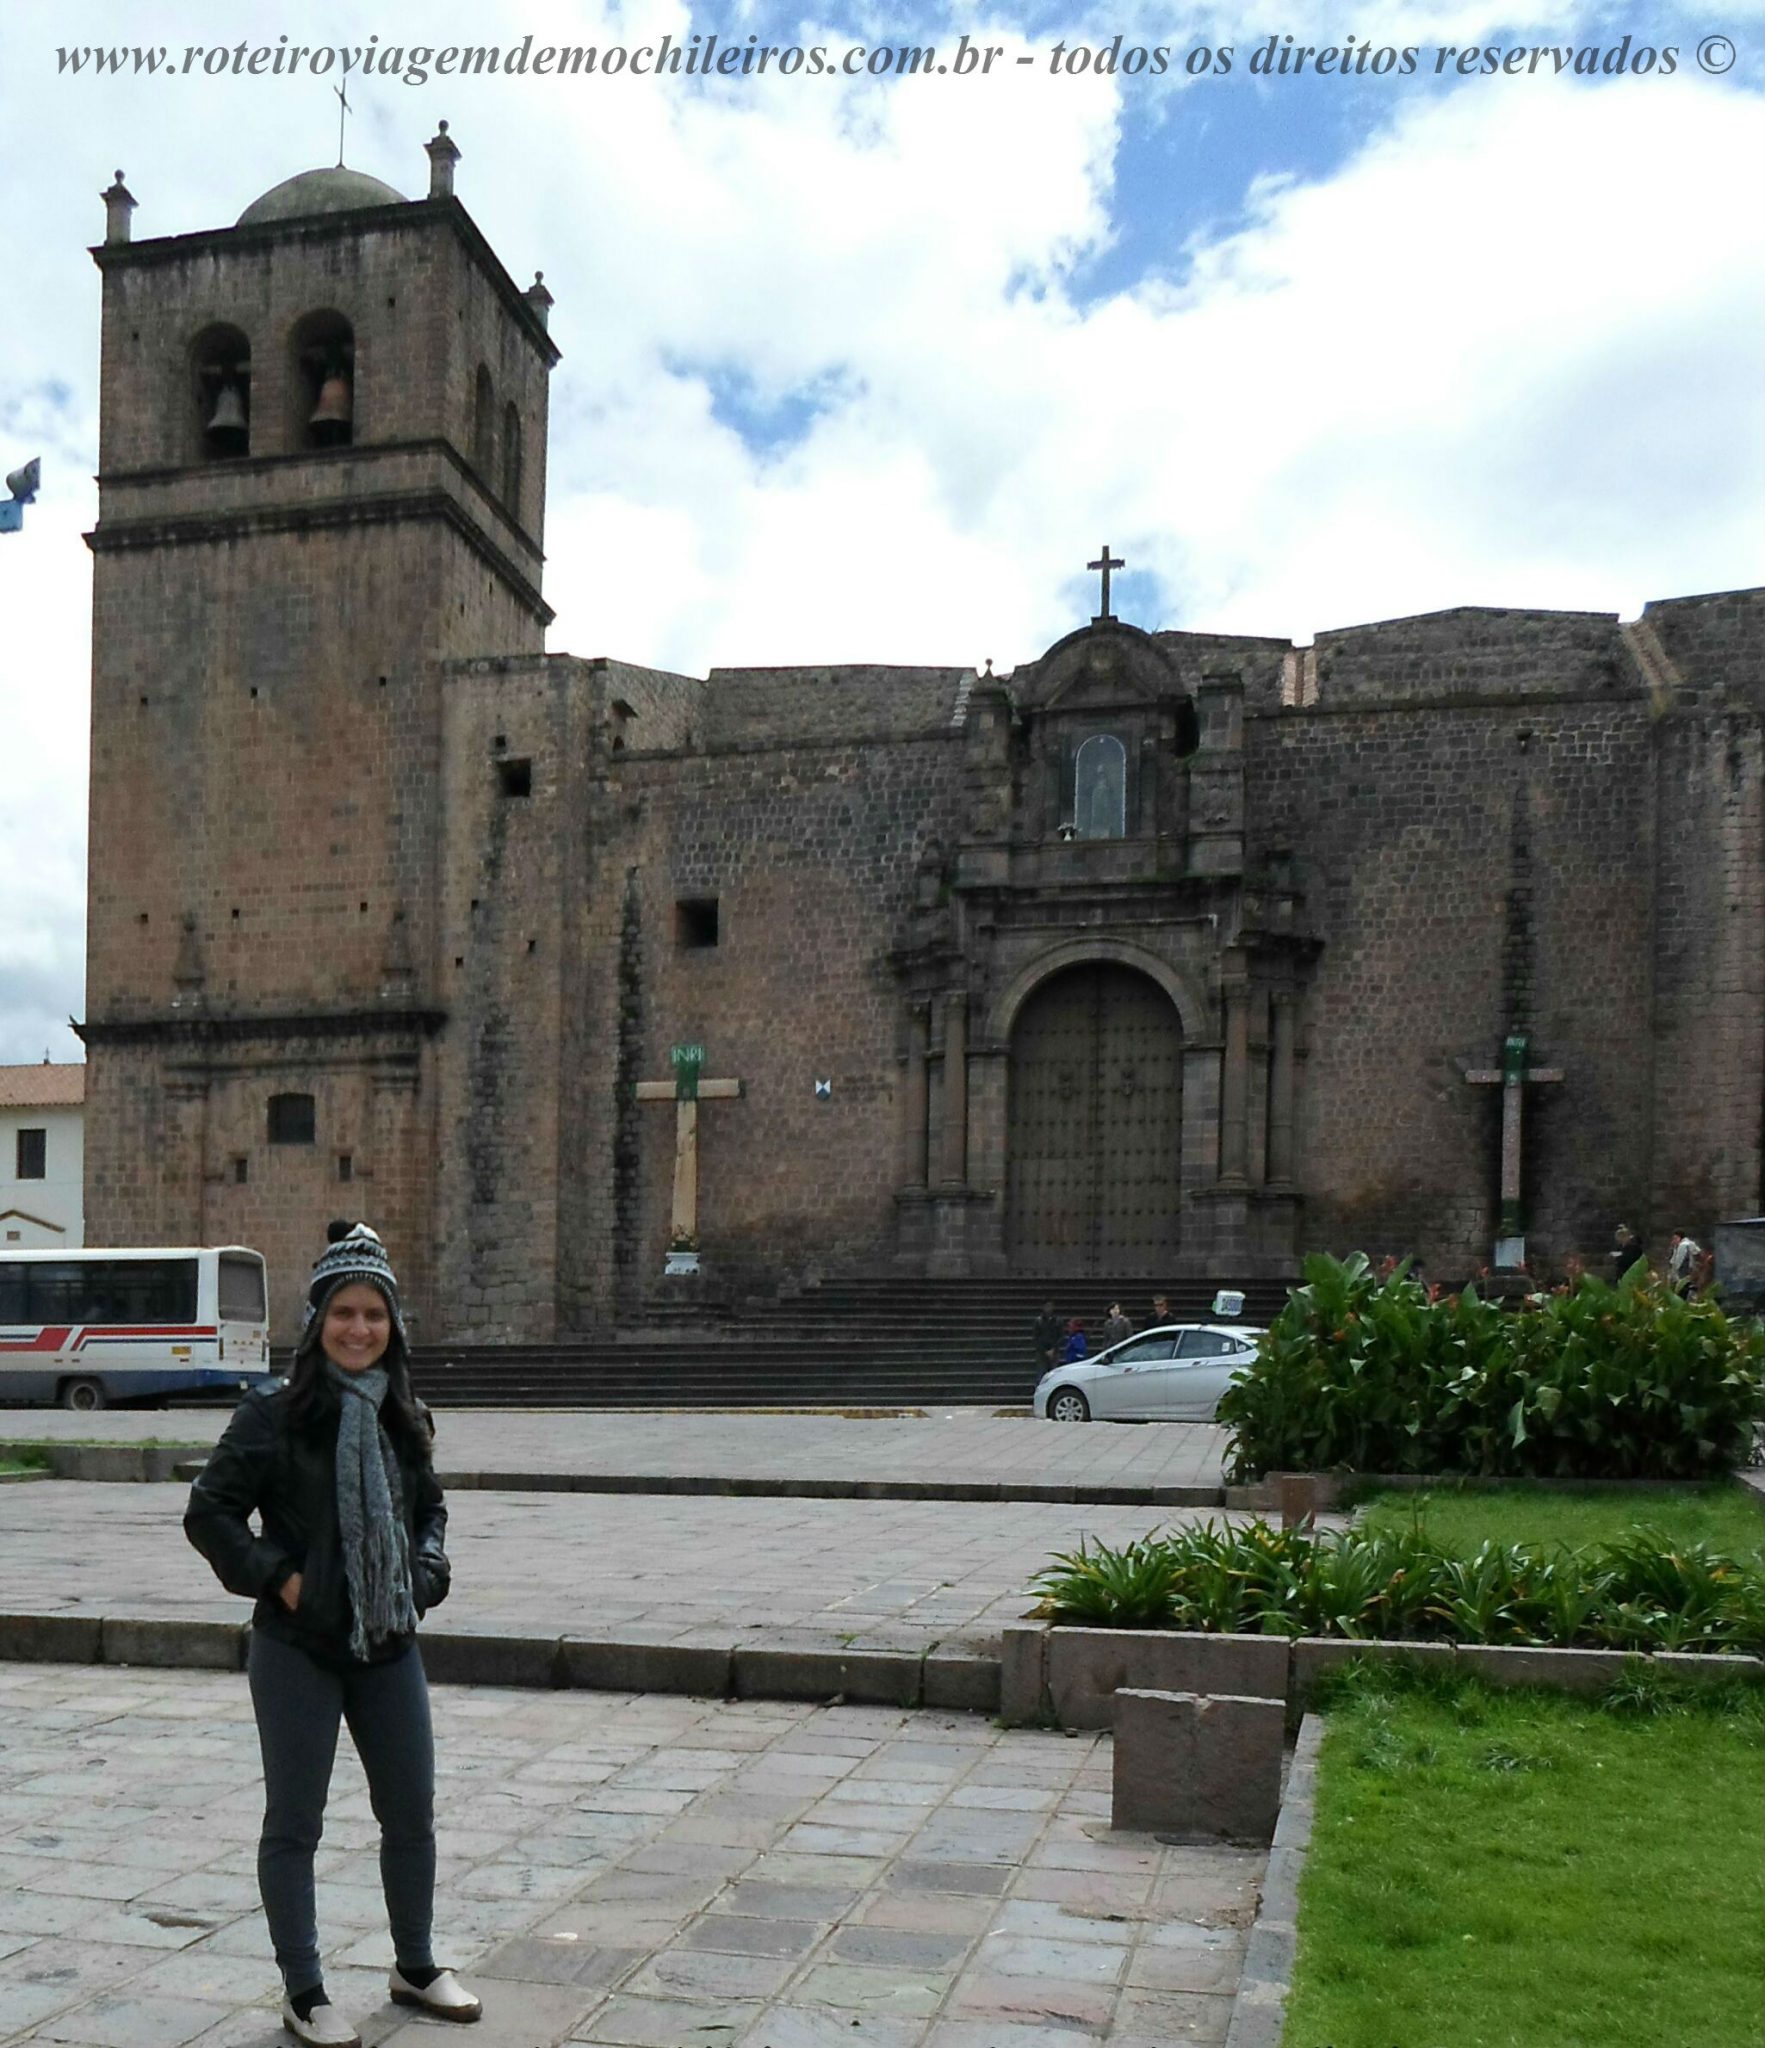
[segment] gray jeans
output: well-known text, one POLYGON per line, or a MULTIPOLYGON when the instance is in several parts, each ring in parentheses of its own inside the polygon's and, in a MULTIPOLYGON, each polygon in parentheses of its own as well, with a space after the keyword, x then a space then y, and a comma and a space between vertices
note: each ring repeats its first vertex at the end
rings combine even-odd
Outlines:
POLYGON ((381 1828, 380 1867, 396 1957, 402 1967, 430 1966, 435 1865, 433 1740, 425 1675, 415 1644, 391 1662, 336 1671, 321 1666, 302 1650, 253 1630, 247 1671, 263 1757, 266 1805, 257 1872, 268 1926, 286 1988, 292 1995, 321 1982, 313 1868, 335 1756, 340 1720, 346 1720, 366 1775, 373 1812, 381 1828))

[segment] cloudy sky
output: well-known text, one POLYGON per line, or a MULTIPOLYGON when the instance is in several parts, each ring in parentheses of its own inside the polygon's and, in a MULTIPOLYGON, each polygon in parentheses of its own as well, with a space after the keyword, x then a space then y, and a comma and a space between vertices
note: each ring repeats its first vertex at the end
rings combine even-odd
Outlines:
POLYGON ((541 267, 556 300, 547 591, 558 612, 551 648, 667 666, 857 660, 1018 663, 1090 614, 1085 562, 1105 539, 1127 560, 1116 607, 1139 624, 1290 634, 1457 604, 1637 611, 1647 599, 1765 581, 1765 231, 1759 206, 1765 53, 1754 9, 1436 0, 1345 10, 1314 0, 1121 0, 1092 9, 1058 0, 923 0, 857 7, 518 0, 261 7, 17 0, 0 11, 0 114, 9 166, 0 362, 0 471, 41 453, 45 487, 20 533, 0 535, 0 861, 0 1060, 80 1057, 66 1018, 81 1015, 90 559, 80 537, 95 515, 99 190, 125 169, 142 238, 226 225, 260 190, 337 154, 337 76, 209 75, 184 51, 288 43, 404 53, 398 74, 353 72, 347 160, 415 196, 428 185, 422 144, 445 117, 463 152, 457 190, 519 282, 541 267), (990 73, 847 80, 836 74, 632 77, 629 52, 715 34, 743 49, 929 46, 998 48, 990 73), (427 77, 417 46, 523 44, 624 50, 615 75, 427 77), (74 69, 61 52, 164 46, 173 75, 74 69), (1258 51, 1347 48, 1322 74, 1259 70, 1258 51), (1461 52, 1584 53, 1505 72, 1461 52))

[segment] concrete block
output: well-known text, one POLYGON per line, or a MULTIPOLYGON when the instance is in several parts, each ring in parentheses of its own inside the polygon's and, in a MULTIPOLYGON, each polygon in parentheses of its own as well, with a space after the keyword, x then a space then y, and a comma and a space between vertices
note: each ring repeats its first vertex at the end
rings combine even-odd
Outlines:
POLYGON ((929 1708, 997 1714, 1001 1704, 1001 1669, 996 1659, 951 1651, 930 1653, 923 1661, 923 1704, 929 1708))
POLYGON ((807 1650, 739 1648, 735 1652, 733 1690, 738 1697, 827 1700, 839 1695, 847 1701, 911 1707, 921 1703, 921 1658, 909 1653, 855 1650, 835 1652, 807 1650))
POLYGON ((90 1663, 98 1661, 101 1638, 101 1622, 98 1616, 10 1613, 0 1615, 0 1661, 90 1663))
MULTIPOLYGON (((168 1483, 180 1477, 180 1466, 191 1457, 188 1448, 173 1446, 143 1446, 142 1451, 144 1468, 143 1479, 153 1483, 168 1483)), ((195 1468, 199 1472, 202 1464, 198 1461, 195 1468)))
POLYGON ((672 1693, 722 1699, 733 1687, 733 1648, 655 1642, 603 1640, 565 1637, 559 1647, 559 1683, 567 1687, 640 1693, 647 1692, 672 1693))
POLYGON ((1178 1693, 1286 1699, 1290 1647, 1286 1638, 1178 1631, 1055 1628, 1048 1633, 1046 1680, 1055 1716, 1063 1727, 1098 1729, 1113 1726, 1113 1695, 1124 1686, 1178 1693))
POLYGON ((1622 1651, 1465 1644, 1456 1647, 1457 1668, 1491 1685, 1505 1687, 1532 1686, 1581 1693, 1601 1692, 1622 1675, 1628 1658, 1622 1651))
POLYGON ((419 1640, 425 1672, 432 1682, 547 1688, 557 1684, 559 1641, 551 1636, 457 1632, 438 1629, 421 1633, 419 1640))
POLYGON ((153 1668, 239 1670, 244 1667, 246 1627, 237 1623, 154 1617, 106 1617, 102 1620, 98 1660, 108 1665, 129 1665, 153 1668))
POLYGON ((1292 1689, 1295 1700, 1302 1704, 1309 1702, 1322 1676, 1359 1658, 1420 1664, 1443 1670, 1452 1668, 1454 1653, 1453 1644, 1399 1640, 1384 1641, 1332 1638, 1299 1638, 1292 1644, 1292 1689))
POLYGON ((1748 1655, 1661 1652, 1652 1661, 1662 1672, 1701 1682, 1720 1683, 1738 1677, 1757 1683, 1765 1680, 1765 1659, 1748 1655))
POLYGON ((52 1470, 58 1479, 108 1483, 142 1481, 147 1477, 145 1454, 141 1447, 129 1445, 73 1445, 51 1445, 47 1452, 52 1470))
POLYGON ((1279 1813, 1285 1710, 1281 1700, 1124 1687, 1117 1690, 1113 1767, 1112 1827, 1153 1831, 1195 1840, 1234 1840, 1266 1843, 1272 1838, 1279 1813))
POLYGON ((1046 1653, 1051 1630, 1042 1623, 1009 1623, 1001 1629, 999 1716, 1009 1726, 1023 1725, 1041 1718, 1046 1677, 1046 1653))

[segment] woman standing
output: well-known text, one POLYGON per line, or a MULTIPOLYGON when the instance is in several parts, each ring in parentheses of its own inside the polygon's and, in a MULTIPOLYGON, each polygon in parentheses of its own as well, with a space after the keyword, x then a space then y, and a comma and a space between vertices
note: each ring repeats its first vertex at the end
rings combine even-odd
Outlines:
POLYGON ((443 1545, 447 1517, 431 1461, 431 1429, 411 1390, 397 1284, 380 1237, 364 1224, 334 1223, 309 1287, 302 1334, 288 1380, 245 1396, 192 1491, 184 1528, 229 1591, 256 1598, 247 1671, 264 1764, 266 1807, 258 1860, 260 1890, 284 1988, 283 2027, 312 2048, 360 2048, 359 2036, 327 2000, 319 1958, 313 1871, 341 1720, 348 1721, 381 1832, 381 1871, 395 1952, 390 1997, 443 2020, 477 2021, 481 2005, 430 1952, 435 1869, 433 1745, 426 1682, 415 1640, 417 1618, 447 1595, 450 1572, 443 1545))

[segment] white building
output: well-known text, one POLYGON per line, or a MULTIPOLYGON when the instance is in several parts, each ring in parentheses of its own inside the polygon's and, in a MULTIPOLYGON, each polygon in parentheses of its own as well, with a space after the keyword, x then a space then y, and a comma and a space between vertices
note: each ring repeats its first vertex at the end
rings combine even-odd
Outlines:
POLYGON ((83 1159, 85 1068, 78 1064, 55 1064, 45 1061, 39 1064, 0 1066, 0 1250, 10 1246, 33 1249, 76 1248, 83 1245, 83 1159))

